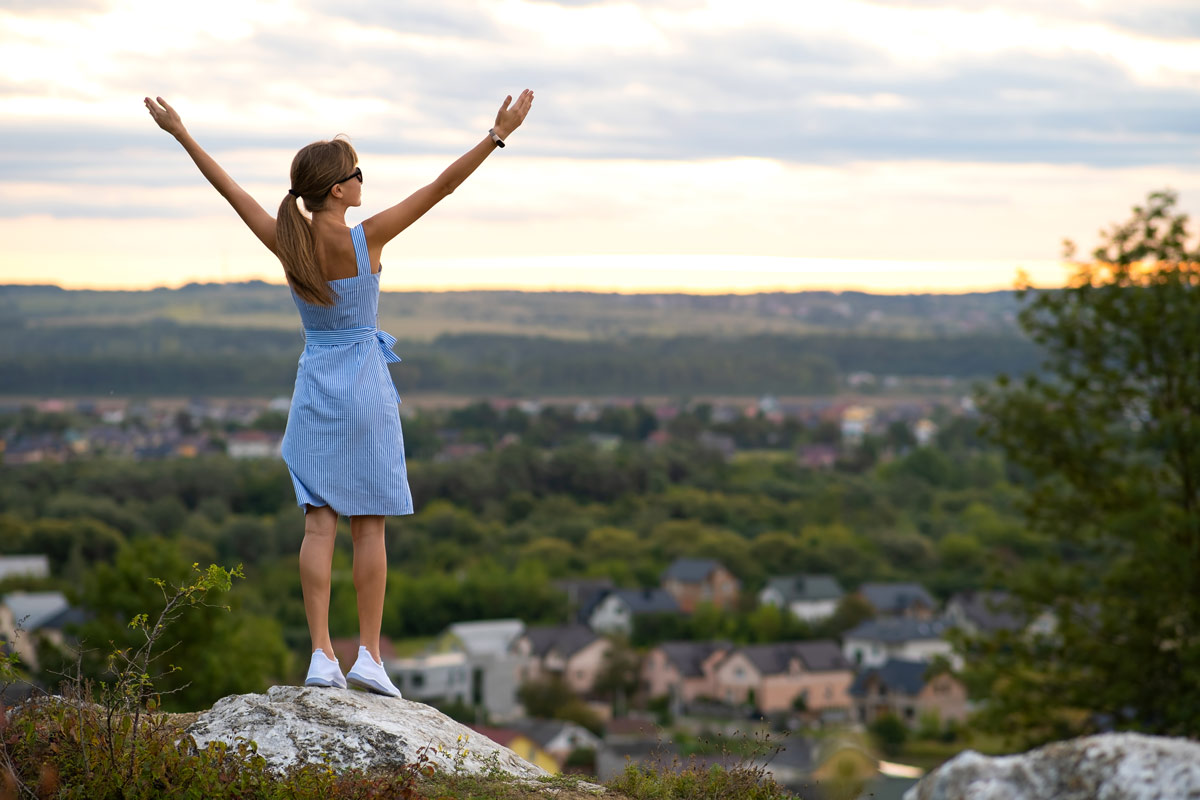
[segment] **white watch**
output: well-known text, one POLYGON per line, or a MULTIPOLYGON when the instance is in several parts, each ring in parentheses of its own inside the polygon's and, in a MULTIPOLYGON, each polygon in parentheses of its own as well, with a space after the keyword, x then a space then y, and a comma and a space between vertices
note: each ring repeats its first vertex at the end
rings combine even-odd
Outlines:
POLYGON ((488 132, 490 137, 497 146, 502 148, 506 146, 504 141, 499 135, 495 133, 494 128, 488 130, 488 132))

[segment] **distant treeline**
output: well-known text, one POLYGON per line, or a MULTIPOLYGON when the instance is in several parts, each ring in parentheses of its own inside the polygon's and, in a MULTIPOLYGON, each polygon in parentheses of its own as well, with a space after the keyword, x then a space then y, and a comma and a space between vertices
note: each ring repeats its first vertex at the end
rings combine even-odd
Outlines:
MULTIPOLYGON (((939 338, 910 338, 850 333, 806 336, 763 335, 715 338, 698 336, 636 337, 598 341, 581 341, 489 334, 446 334, 430 342, 402 341, 394 348, 404 361, 391 367, 400 391, 525 395, 582 394, 758 394, 823 394, 838 391, 842 375, 863 370, 880 375, 985 378, 1001 373, 1020 374, 1037 368, 1037 346, 1016 335, 967 335, 939 338)), ((128 326, 109 325, 29 328, 13 322, 0 323, 0 394, 227 395, 287 394, 291 389, 303 340, 299 331, 182 325, 167 320, 128 326)))

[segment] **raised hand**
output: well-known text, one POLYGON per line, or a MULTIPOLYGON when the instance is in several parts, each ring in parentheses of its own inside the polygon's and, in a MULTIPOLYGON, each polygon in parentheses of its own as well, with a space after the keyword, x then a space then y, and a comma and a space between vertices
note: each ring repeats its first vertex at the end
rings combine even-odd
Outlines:
POLYGON ((146 96, 144 102, 150 114, 159 127, 177 138, 186 131, 179 115, 162 97, 157 97, 155 101, 146 96))
POLYGON ((529 111, 534 97, 532 90, 527 89, 522 92, 514 103, 511 95, 507 96, 497 114, 494 130, 501 138, 506 138, 514 130, 521 125, 529 111))

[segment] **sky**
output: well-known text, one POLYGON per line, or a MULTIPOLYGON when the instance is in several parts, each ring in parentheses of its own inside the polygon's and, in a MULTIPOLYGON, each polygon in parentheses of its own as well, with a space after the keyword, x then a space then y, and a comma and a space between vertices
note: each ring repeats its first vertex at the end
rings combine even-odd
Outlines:
POLYGON ((493 288, 719 292, 821 289, 951 292, 1010 288, 1022 269, 1040 286, 1063 282, 1062 239, 1090 250, 1101 228, 1120 220, 1153 189, 1174 188, 1182 210, 1200 214, 1200 5, 1193 0, 820 0, 438 0, 205 0, 0 0, 0 283, 52 283, 68 288, 137 288, 252 279, 283 283, 282 269, 203 179, 178 144, 151 122, 141 98, 161 95, 173 104, 196 139, 273 215, 286 193, 291 157, 307 142, 348 133, 364 170, 364 205, 347 216, 351 225, 417 190, 485 135, 504 96, 531 87, 537 95, 526 123, 461 188, 384 249, 384 290, 493 288))

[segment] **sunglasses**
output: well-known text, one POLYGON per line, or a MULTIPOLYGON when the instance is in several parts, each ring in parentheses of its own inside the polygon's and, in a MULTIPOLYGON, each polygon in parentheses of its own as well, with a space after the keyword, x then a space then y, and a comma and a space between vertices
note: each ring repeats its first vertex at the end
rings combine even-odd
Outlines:
POLYGON ((355 178, 361 183, 363 182, 363 174, 361 168, 358 166, 352 174, 344 178, 334 182, 330 187, 330 191, 333 186, 337 185, 355 178))

